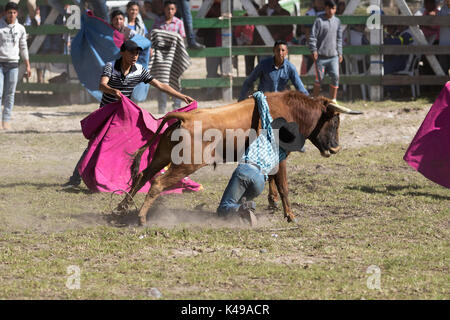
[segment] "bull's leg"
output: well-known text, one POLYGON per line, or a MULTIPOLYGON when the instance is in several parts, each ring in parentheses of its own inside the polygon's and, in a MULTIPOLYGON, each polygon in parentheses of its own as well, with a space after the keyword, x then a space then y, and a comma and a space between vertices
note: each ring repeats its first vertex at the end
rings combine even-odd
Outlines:
POLYGON ((171 164, 168 170, 167 170, 164 175, 157 176, 152 183, 151 187, 140 210, 139 215, 139 224, 143 226, 146 222, 146 216, 148 211, 159 196, 162 191, 169 188, 178 182, 185 177, 194 172, 203 165, 175 165, 171 164))
POLYGON ((126 196, 121 202, 116 209, 120 212, 126 212, 130 203, 131 203, 132 199, 140 189, 160 171, 166 166, 170 163, 170 153, 159 151, 162 150, 158 147, 149 166, 144 170, 133 180, 131 188, 129 192, 126 196))
POLYGON ((283 204, 284 216, 288 222, 293 222, 297 223, 297 219, 292 211, 288 197, 288 193, 289 193, 287 181, 286 164, 286 159, 279 163, 279 169, 274 179, 283 204))
POLYGON ((269 178, 268 185, 269 183, 269 189, 268 200, 269 204, 268 208, 271 210, 275 210, 274 211, 278 209, 278 199, 279 201, 278 195, 277 188, 276 190, 275 176, 271 175, 269 178))

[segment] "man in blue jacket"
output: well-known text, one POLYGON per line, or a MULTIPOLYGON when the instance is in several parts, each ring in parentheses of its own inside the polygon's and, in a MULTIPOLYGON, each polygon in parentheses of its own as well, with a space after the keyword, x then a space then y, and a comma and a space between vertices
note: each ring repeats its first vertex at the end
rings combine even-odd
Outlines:
POLYGON ((260 80, 258 88, 258 91, 265 92, 276 92, 285 90, 288 80, 290 80, 297 90, 309 96, 308 92, 304 87, 302 82, 293 64, 286 59, 288 52, 287 43, 283 40, 277 40, 274 45, 273 50, 274 56, 263 60, 259 63, 244 82, 238 101, 241 101, 247 98, 250 88, 253 92, 253 84, 258 77, 260 80))

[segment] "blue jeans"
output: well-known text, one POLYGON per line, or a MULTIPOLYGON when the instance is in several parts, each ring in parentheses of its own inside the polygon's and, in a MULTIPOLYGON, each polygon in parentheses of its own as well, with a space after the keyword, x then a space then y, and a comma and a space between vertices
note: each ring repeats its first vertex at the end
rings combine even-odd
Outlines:
POLYGON ((264 189, 265 184, 265 180, 264 176, 256 166, 246 163, 242 164, 239 164, 233 173, 231 178, 225 190, 218 208, 217 211, 220 215, 226 215, 229 213, 237 212, 240 206, 240 201, 244 196, 248 201, 260 195, 264 189))
POLYGON ((17 64, 1 63, 0 61, 0 107, 3 100, 3 104, 2 121, 6 122, 10 120, 12 111, 14 104, 15 93, 16 87, 18 80, 19 69, 17 64))
MULTIPOLYGON (((164 92, 158 90, 157 93, 158 107, 158 111, 160 114, 164 114, 166 110, 167 100, 167 94, 164 92)), ((173 100, 173 110, 177 109, 181 107, 181 100, 177 98, 174 97, 173 100)))
POLYGON ((320 83, 323 79, 326 72, 330 77, 332 86, 337 87, 339 86, 339 56, 329 57, 319 56, 316 62, 317 66, 316 74, 317 78, 316 79, 316 83, 320 83))
POLYGON ((189 44, 191 44, 195 39, 195 35, 193 29, 193 22, 191 13, 190 8, 190 1, 188 0, 178 0, 176 1, 177 5, 177 11, 183 20, 185 29, 186 36, 189 44))

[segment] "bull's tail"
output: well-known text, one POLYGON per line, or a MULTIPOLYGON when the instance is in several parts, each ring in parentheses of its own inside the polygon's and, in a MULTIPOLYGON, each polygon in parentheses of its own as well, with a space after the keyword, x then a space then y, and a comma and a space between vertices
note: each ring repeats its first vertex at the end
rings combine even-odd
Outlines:
POLYGON ((142 156, 146 149, 150 147, 154 142, 159 135, 163 127, 169 120, 174 119, 178 119, 184 122, 187 118, 184 113, 177 112, 168 115, 164 118, 157 130, 150 140, 144 145, 131 155, 131 157, 133 160, 131 167, 131 177, 132 181, 135 181, 139 174, 140 163, 142 156))

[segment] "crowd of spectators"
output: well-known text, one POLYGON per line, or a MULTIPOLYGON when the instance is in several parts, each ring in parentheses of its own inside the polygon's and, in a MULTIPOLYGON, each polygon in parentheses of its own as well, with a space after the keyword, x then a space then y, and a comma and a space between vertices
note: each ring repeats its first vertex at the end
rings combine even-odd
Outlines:
MULTIPOLYGON (((127 39, 131 38, 135 33, 150 38, 150 33, 143 21, 151 18, 159 28, 163 28, 165 17, 164 7, 165 0, 130 1, 122 11, 116 8, 109 13, 105 0, 76 0, 82 8, 92 10, 94 14, 108 22, 117 30, 125 34, 127 39)), ((176 10, 176 18, 178 29, 173 31, 180 33, 186 40, 186 47, 193 49, 199 49, 205 47, 220 47, 222 43, 221 29, 199 29, 196 34, 193 29, 192 18, 189 8, 189 0, 173 0, 176 10), (179 28, 180 22, 184 28, 179 28)), ((68 6, 57 0, 48 0, 48 5, 37 6, 35 0, 26 0, 28 13, 24 18, 19 15, 19 21, 25 25, 38 26, 43 24, 51 9, 55 8, 60 14, 53 24, 64 24, 69 15, 68 6)), ((312 25, 299 24, 297 25, 268 25, 267 28, 274 41, 283 40, 289 45, 308 45, 310 37, 312 25)), ((255 25, 233 27, 233 45, 260 46, 265 44, 255 25)), ((383 40, 384 44, 397 45, 415 45, 411 30, 406 26, 385 26, 383 40)), ((47 53, 70 53, 70 35, 48 35, 38 53, 42 54, 47 53)), ((365 25, 348 25, 342 36, 343 45, 368 45, 368 31, 365 25)), ((450 36, 449 27, 429 26, 420 26, 430 45, 450 45, 450 36)), ((361 74, 367 71, 369 63, 369 56, 365 55, 357 56, 345 56, 340 68, 343 74, 353 72, 361 74)), ((423 0, 423 7, 416 11, 415 15, 440 15, 449 16, 449 0, 423 0)), ((289 12, 281 7, 278 0, 267 0, 265 4, 260 7, 261 1, 252 1, 260 16, 290 16, 289 12)), ((396 73, 408 67, 407 63, 411 62, 410 56, 384 55, 384 74, 396 73)), ((207 78, 216 78, 221 76, 221 59, 217 57, 206 57, 207 78)), ((309 16, 319 17, 325 13, 325 0, 311 0, 310 6, 305 14, 309 16)), ((297 66, 300 75, 314 75, 313 60, 312 55, 304 55, 301 64, 297 66)), ((246 55, 245 60, 245 74, 249 77, 255 66, 255 57, 258 63, 268 56, 246 55)), ((215 0, 206 15, 207 19, 221 17, 221 0, 215 0)), ((37 74, 38 82, 43 82, 45 71, 49 67, 43 64, 32 65, 37 68, 37 74)), ((438 57, 444 72, 448 73, 450 65, 449 55, 443 55, 438 57)), ((346 0, 338 0, 337 5, 336 16, 342 15, 346 7, 346 0)), ((426 59, 422 59, 422 73, 432 73, 426 59)))

